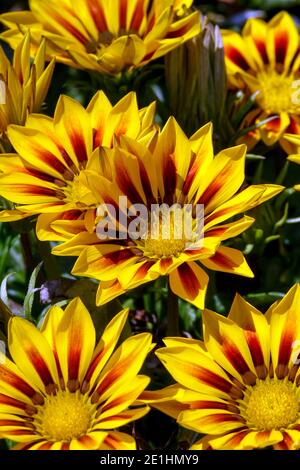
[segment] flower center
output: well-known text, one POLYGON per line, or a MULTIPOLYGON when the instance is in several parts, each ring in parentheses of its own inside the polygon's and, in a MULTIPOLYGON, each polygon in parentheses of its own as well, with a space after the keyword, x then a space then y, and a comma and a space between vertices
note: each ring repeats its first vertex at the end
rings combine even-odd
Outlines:
POLYGON ((293 76, 288 76, 280 75, 274 71, 270 72, 265 71, 258 74, 258 80, 260 84, 260 93, 257 98, 260 105, 265 111, 278 114, 282 112, 299 112, 299 105, 297 108, 297 103, 294 99, 297 90, 293 86, 294 80, 293 76))
POLYGON ((178 257, 187 247, 189 238, 186 237, 185 232, 183 212, 180 208, 174 212, 164 211, 160 214, 153 214, 151 222, 148 228, 148 232, 144 241, 143 251, 146 256, 152 257, 163 258, 178 257))
POLYGON ((45 439, 52 441, 70 441, 86 434, 91 424, 92 418, 92 411, 88 404, 84 399, 83 395, 61 391, 55 396, 48 396, 44 404, 40 408, 35 418, 35 422, 37 430, 45 439))
POLYGON ((292 424, 297 420, 299 411, 299 401, 292 383, 271 379, 268 381, 260 381, 251 389, 249 398, 244 413, 249 427, 254 427, 260 430, 268 430, 285 428, 292 424))
POLYGON ((66 203, 71 203, 78 209, 96 208, 97 202, 90 189, 88 183, 84 170, 77 174, 72 181, 68 182, 66 186, 62 188, 64 195, 64 199, 66 203))
POLYGON ((144 250, 145 254, 147 254, 152 257, 154 256, 160 258, 168 258, 172 256, 178 257, 186 248, 186 244, 185 240, 179 240, 171 239, 169 240, 160 238, 158 239, 153 239, 149 238, 151 239, 146 240, 144 250))

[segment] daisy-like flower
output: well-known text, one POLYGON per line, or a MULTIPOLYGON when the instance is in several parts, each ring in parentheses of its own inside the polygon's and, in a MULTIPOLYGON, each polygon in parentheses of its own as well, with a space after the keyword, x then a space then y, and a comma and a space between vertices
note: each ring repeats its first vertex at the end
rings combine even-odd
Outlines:
POLYGON ((83 0, 49 0, 41 2, 40 0, 29 0, 30 11, 2 14, 2 21, 9 29, 0 36, 14 48, 29 28, 32 36, 33 53, 43 37, 47 38, 47 49, 48 57, 56 57, 58 61, 76 67, 96 71, 102 73, 111 73, 115 74, 127 69, 143 66, 150 61, 159 58, 199 33, 200 29, 199 13, 195 12, 179 17, 185 5, 190 5, 192 1, 172 0, 83 0))
POLYGON ((116 315, 106 328, 97 344, 95 330, 89 313, 78 297, 72 301, 64 311, 56 306, 52 307, 47 314, 40 330, 27 320, 15 317, 10 320, 8 342, 12 361, 2 354, 0 364, 0 436, 18 443, 14 449, 23 450, 117 450, 136 448, 135 439, 117 429, 145 415, 148 411, 147 407, 133 406, 137 398, 150 382, 149 378, 138 374, 148 353, 152 349, 151 334, 143 333, 126 339, 114 352, 128 314, 125 310, 116 315))
POLYGON ((244 88, 247 96, 256 92, 256 106, 245 119, 244 127, 249 127, 254 124, 271 119, 255 131, 251 132, 243 139, 251 149, 261 138, 268 147, 279 141, 284 149, 289 153, 289 148, 283 136, 285 132, 294 134, 300 131, 300 69, 299 34, 296 24, 288 13, 280 12, 268 23, 258 19, 252 19, 248 20, 241 34, 230 31, 223 31, 223 36, 229 82, 232 87, 237 89, 244 88))
POLYGON ((158 350, 157 355, 178 384, 158 392, 146 392, 140 396, 142 401, 152 402, 155 407, 176 418, 179 425, 208 436, 193 445, 192 449, 245 450, 272 446, 276 449, 289 450, 300 448, 300 392, 299 385, 300 321, 299 317, 300 285, 295 285, 280 302, 274 303, 265 315, 237 295, 227 318, 207 310, 203 314, 204 342, 191 339, 169 338, 164 339, 166 347, 158 350), (155 403, 158 399, 164 398, 177 389, 177 399, 171 398, 169 402, 155 403))
POLYGON ((42 41, 37 51, 33 64, 31 64, 30 57, 30 34, 26 34, 14 52, 13 62, 11 64, 0 46, 0 120, 0 137, 5 144, 6 138, 5 134, 9 124, 15 124, 24 125, 28 114, 34 112, 39 112, 46 97, 51 81, 54 69, 54 60, 45 68, 45 41, 42 41))
POLYGON ((209 269, 253 277, 252 273, 240 251, 225 246, 221 243, 245 231, 255 220, 246 216, 228 223, 229 219, 254 207, 282 191, 283 187, 275 185, 263 185, 251 186, 238 193, 244 180, 244 170, 246 149, 245 145, 224 150, 214 157, 211 124, 205 126, 189 139, 180 128, 174 118, 170 118, 164 128, 147 146, 124 136, 120 140, 119 145, 112 150, 107 150, 106 162, 111 162, 111 181, 90 171, 88 178, 93 193, 100 203, 119 209, 121 196, 127 201, 127 207, 120 210, 126 219, 123 223, 117 213, 115 217, 116 233, 100 239, 98 230, 93 235, 82 232, 54 250, 54 254, 79 256, 72 273, 101 280, 96 303, 103 304, 126 291, 153 280, 162 275, 169 276, 171 290, 177 295, 202 308, 209 277, 197 262, 209 269), (142 223, 144 228, 139 236, 133 237, 129 230, 132 219, 131 207, 137 204, 141 204, 146 213, 142 223), (168 220, 166 212, 156 213, 152 206, 160 207, 177 207, 176 216, 171 213, 168 220), (179 222, 189 219, 193 232, 185 231, 184 222, 178 234, 179 222), (204 209, 204 214, 197 212, 197 208, 204 209))
POLYGON ((114 145, 121 135, 125 134, 134 139, 147 140, 155 131, 153 123, 155 106, 151 105, 139 111, 135 93, 129 93, 113 107, 102 91, 98 92, 92 99, 86 110, 77 101, 65 96, 61 96, 57 105, 54 118, 34 114, 29 116, 25 126, 9 126, 7 133, 9 140, 18 154, 2 155, 0 163, 0 195, 16 205, 14 210, 5 211, 0 214, 0 221, 11 221, 30 216, 38 216, 37 227, 37 234, 40 239, 57 241, 64 240, 83 230, 93 231, 97 202, 87 183, 87 172, 92 169, 96 172, 107 176, 106 163, 101 154, 101 146, 109 147, 114 145))

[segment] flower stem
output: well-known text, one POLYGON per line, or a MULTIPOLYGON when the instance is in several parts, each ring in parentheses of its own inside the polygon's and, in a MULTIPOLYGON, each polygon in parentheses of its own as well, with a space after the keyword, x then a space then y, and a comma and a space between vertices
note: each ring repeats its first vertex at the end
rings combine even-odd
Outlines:
POLYGON ((167 314, 167 336, 179 336, 179 316, 178 299, 177 295, 172 292, 171 288, 169 283, 168 286, 168 291, 167 314))

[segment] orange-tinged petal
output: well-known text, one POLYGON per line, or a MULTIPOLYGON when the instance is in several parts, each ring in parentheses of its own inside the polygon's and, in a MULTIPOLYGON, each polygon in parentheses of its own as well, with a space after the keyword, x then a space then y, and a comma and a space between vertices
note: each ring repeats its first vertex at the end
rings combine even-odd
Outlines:
POLYGON ((48 389, 53 388, 58 382, 58 376, 54 356, 50 347, 44 336, 28 321, 21 318, 13 317, 9 323, 9 349, 12 357, 15 362, 29 379, 32 384, 43 392, 48 389))
POLYGON ((87 386, 92 388, 97 380, 101 372, 114 350, 117 344, 126 321, 129 313, 128 309, 124 309, 118 314, 114 317, 106 327, 96 347, 91 360, 90 365, 87 371, 84 379, 85 387, 87 386))
MULTIPOLYGON (((76 298, 69 303, 64 312, 58 324, 54 325, 54 328, 57 328, 55 335, 55 347, 57 351, 57 355, 65 383, 71 391, 75 391, 79 386, 78 381, 82 382, 91 361, 93 355, 95 343, 95 329, 90 315, 86 308, 80 299, 76 298)), ((61 314, 58 311, 58 316, 61 314)))
POLYGON ((220 246, 217 250, 215 254, 209 258, 200 260, 202 264, 209 269, 216 271, 226 272, 241 275, 247 277, 254 277, 254 276, 243 255, 240 251, 232 248, 220 246))
POLYGON ((110 431, 102 444, 99 450, 136 450, 136 444, 135 439, 127 434, 115 431, 110 431))
POLYGON ((191 262, 182 264, 170 274, 170 286, 173 292, 180 297, 190 302, 200 309, 204 308, 205 297, 209 279, 208 275, 194 262, 191 262))

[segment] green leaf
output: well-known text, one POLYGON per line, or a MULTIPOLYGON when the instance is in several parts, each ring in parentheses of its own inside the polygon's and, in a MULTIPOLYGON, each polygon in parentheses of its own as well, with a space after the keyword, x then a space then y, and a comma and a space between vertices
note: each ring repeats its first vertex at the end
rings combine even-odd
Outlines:
POLYGON ((34 298, 34 294, 41 288, 35 288, 36 284, 37 278, 41 269, 43 262, 42 262, 37 265, 37 266, 32 273, 29 281, 28 288, 24 301, 23 306, 24 315, 29 318, 31 318, 31 314, 34 298))

